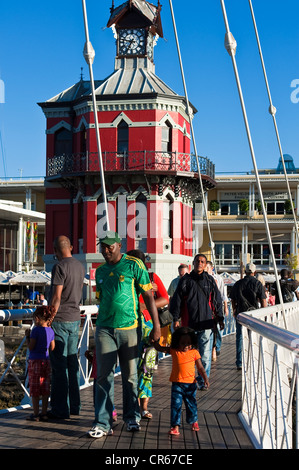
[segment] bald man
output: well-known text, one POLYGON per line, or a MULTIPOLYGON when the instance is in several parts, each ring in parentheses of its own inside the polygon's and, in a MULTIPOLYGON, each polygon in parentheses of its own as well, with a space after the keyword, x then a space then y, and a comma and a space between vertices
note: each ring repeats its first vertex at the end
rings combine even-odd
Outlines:
POLYGON ((55 335, 56 346, 50 355, 52 370, 51 403, 51 410, 48 414, 50 418, 57 419, 64 419, 69 418, 71 414, 78 415, 80 410, 79 373, 79 368, 77 356, 77 352, 80 322, 80 303, 82 295, 82 290, 85 273, 83 265, 76 259, 72 255, 72 246, 68 237, 61 235, 54 240, 54 252, 58 261, 53 267, 52 272, 50 303, 55 309, 55 316, 52 325, 55 335))

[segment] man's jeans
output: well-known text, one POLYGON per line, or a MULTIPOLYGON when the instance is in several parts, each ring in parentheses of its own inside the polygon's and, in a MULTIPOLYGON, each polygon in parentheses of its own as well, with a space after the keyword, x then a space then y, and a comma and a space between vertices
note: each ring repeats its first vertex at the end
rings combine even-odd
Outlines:
POLYGON ((103 328, 97 327, 95 336, 96 344, 97 368, 97 378, 95 390, 95 419, 94 424, 99 426, 103 430, 107 432, 112 426, 112 415, 114 403, 114 374, 118 355, 121 371, 123 394, 123 419, 126 423, 131 420, 138 421, 141 419, 138 400, 138 377, 137 368, 139 356, 139 349, 138 345, 141 339, 140 328, 129 329, 125 330, 108 328, 103 328))
POLYGON ((79 378, 80 380, 78 357, 78 342, 80 321, 72 322, 62 322, 54 321, 51 326, 55 334, 55 349, 50 352, 50 358, 52 370, 51 401, 51 410, 54 415, 61 418, 68 418, 70 414, 79 414, 80 408, 80 401, 79 378))
POLYGON ((198 418, 197 409, 196 393, 197 387, 197 383, 185 383, 173 382, 171 390, 171 427, 178 426, 181 424, 182 401, 184 401, 186 409, 186 420, 188 424, 192 424, 196 422, 198 418))
POLYGON ((243 345, 242 330, 242 325, 237 321, 237 317, 236 319, 236 366, 238 367, 242 367, 242 349, 243 345))
MULTIPOLYGON (((198 344, 199 352, 201 356, 201 360, 204 367, 208 378, 210 374, 211 364, 211 360, 213 344, 213 329, 208 329, 210 330, 205 330, 197 331, 198 344)), ((197 378, 198 383, 200 388, 204 386, 204 381, 200 374, 197 378)))

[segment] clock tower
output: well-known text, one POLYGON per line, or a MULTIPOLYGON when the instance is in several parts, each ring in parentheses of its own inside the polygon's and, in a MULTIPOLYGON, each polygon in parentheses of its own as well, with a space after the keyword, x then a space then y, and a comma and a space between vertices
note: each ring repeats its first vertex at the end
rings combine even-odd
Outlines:
MULTIPOLYGON (((110 229, 118 232, 122 239, 122 252, 137 248, 148 254, 148 267, 160 276, 167 287, 176 274, 180 263, 192 264, 194 252, 201 247, 194 234, 193 218, 194 204, 202 197, 195 157, 190 152, 190 125, 185 96, 179 95, 156 75, 153 51, 159 37, 163 37, 160 0, 156 6, 144 0, 128 0, 115 7, 113 0, 107 25, 111 29, 116 40, 115 70, 107 77, 101 80, 95 80, 95 89, 100 137, 109 216, 110 229)), ((74 248, 72 253, 85 264, 87 272, 103 261, 97 242, 105 230, 105 213, 102 194, 90 81, 81 80, 40 105, 47 119, 46 231, 46 265, 49 270, 53 262, 52 241, 61 232, 70 237, 74 248)), ((199 157, 203 186, 206 192, 215 186, 214 175, 214 166, 207 158, 199 157)), ((191 119, 196 112, 195 107, 190 103, 191 119)))

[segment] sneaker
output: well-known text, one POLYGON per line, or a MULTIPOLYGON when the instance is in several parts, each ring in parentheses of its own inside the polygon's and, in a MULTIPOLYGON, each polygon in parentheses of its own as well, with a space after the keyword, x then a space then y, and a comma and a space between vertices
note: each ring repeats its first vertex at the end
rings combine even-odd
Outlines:
POLYGON ((89 430, 87 434, 91 437, 94 438, 101 438, 107 435, 113 435, 113 431, 111 428, 109 431, 105 431, 96 425, 89 430))
POLYGON ((134 431, 139 431, 141 428, 140 423, 134 420, 133 420, 126 422, 127 426, 127 431, 136 432, 134 431))

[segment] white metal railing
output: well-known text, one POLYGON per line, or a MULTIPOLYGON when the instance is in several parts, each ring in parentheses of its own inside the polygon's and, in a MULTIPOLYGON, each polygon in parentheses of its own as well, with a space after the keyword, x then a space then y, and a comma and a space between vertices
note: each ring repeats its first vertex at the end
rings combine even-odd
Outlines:
POLYGON ((285 315, 288 330, 284 329, 284 323, 282 309, 279 305, 239 314, 237 320, 242 325, 243 345, 242 392, 242 408, 239 416, 255 447, 262 449, 299 449, 299 443, 298 389, 299 385, 298 378, 299 324, 299 302, 292 302, 284 305, 285 315))

